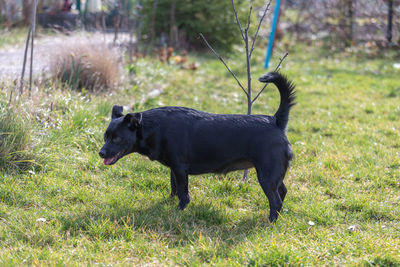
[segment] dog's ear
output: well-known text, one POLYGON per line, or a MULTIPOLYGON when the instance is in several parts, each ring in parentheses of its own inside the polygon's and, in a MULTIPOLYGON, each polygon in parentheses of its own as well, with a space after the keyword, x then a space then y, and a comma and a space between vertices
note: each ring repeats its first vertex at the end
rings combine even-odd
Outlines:
POLYGON ((118 118, 123 116, 122 111, 123 111, 123 107, 122 106, 114 105, 112 109, 112 119, 118 118))
POLYGON ((142 123, 142 113, 127 113, 124 118, 124 122, 128 124, 128 128, 129 128, 132 130, 139 129, 142 123))

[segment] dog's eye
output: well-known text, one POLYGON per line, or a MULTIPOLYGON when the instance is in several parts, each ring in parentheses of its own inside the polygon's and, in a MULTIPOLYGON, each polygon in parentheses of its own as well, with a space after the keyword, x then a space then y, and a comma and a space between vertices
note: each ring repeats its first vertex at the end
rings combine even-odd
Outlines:
POLYGON ((119 136, 115 136, 115 138, 114 136, 112 140, 113 142, 114 143, 118 143, 122 140, 121 139, 119 136))

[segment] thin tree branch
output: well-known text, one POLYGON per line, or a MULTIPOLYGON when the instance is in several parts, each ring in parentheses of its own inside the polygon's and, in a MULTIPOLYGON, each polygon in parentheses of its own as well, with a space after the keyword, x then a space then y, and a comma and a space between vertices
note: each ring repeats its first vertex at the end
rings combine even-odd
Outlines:
POLYGON ((230 1, 232 2, 232 5, 234 12, 237 24, 240 30, 241 34, 243 40, 245 40, 245 39, 242 27, 238 18, 238 15, 235 7, 234 0, 230 1))
POLYGON ((28 49, 29 45, 30 37, 31 37, 32 27, 30 27, 28 31, 28 35, 27 37, 25 49, 24 54, 23 64, 22 69, 20 83, 19 94, 22 95, 23 91, 24 79, 25 69, 27 58, 28 49))
POLYGON ((215 51, 207 41, 205 37, 204 37, 202 33, 200 33, 200 35, 208 47, 215 55, 225 66, 227 69, 231 74, 234 78, 240 87, 246 95, 247 97, 248 95, 248 94, 245 89, 240 82, 236 76, 231 70, 220 55, 215 51))
MULTIPOLYGON (((287 51, 281 59, 280 57, 280 61, 279 63, 275 69, 274 72, 278 71, 281 65, 284 60, 288 55, 288 53, 287 51)), ((256 96, 251 102, 253 104, 265 89, 269 84, 270 83, 266 83, 264 86, 259 92, 256 96)))
POLYGON ((251 68, 250 62, 249 51, 248 32, 248 28, 246 28, 244 32, 245 32, 245 41, 246 59, 246 66, 248 82, 247 92, 248 110, 247 114, 250 115, 251 113, 252 106, 251 97, 252 93, 251 86, 251 72, 250 68, 251 68))
POLYGON ((251 4, 249 11, 247 25, 246 30, 248 31, 250 25, 250 21, 251 17, 252 9, 253 8, 251 4))
POLYGON ((252 41, 252 44, 249 55, 251 59, 251 57, 252 53, 254 49, 255 42, 257 38, 261 24, 265 17, 267 12, 269 9, 271 2, 271 0, 270 0, 267 5, 266 9, 264 11, 262 16, 260 20, 255 34, 252 41))
POLYGON ((34 38, 36 26, 36 22, 37 4, 37 0, 35 0, 34 3, 33 9, 32 28, 31 45, 31 49, 30 68, 29 92, 29 96, 31 96, 32 83, 33 69, 33 58, 34 42, 34 38))
POLYGON ((287 51, 281 59, 280 57, 280 62, 279 63, 275 69, 274 72, 278 71, 281 65, 284 60, 288 55, 288 53, 287 51))
POLYGON ((254 103, 256 100, 261 94, 269 84, 270 83, 266 83, 264 86, 259 92, 256 96, 251 102, 254 103))

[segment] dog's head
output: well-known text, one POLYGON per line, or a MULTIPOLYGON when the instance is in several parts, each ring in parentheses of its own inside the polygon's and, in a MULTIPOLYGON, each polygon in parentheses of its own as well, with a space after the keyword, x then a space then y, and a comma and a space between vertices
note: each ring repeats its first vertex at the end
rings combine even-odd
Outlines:
POLYGON ((137 131, 139 131, 141 127, 142 119, 142 113, 129 113, 125 115, 122 114, 123 108, 122 106, 114 106, 112 110, 112 118, 110 123, 104 135, 104 139, 105 143, 99 152, 100 157, 104 159, 104 165, 111 165, 117 162, 121 158, 126 155, 135 151, 138 142, 137 137, 137 131))

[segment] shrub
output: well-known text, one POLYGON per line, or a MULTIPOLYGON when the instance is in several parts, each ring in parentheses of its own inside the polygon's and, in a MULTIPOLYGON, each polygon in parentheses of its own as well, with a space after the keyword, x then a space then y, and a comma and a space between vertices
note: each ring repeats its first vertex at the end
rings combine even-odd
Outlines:
POLYGON ((8 170, 15 169, 26 169, 32 161, 31 157, 29 156, 30 142, 30 134, 31 130, 28 123, 22 119, 22 116, 19 111, 12 107, 9 107, 5 101, 0 100, 0 169, 4 169, 8 170))
POLYGON ((50 61, 50 66, 53 78, 61 81, 72 89, 80 89, 84 88, 90 91, 99 91, 111 89, 114 87, 118 79, 119 68, 117 56, 109 49, 104 45, 92 45, 85 43, 77 43, 73 44, 65 45, 52 55, 50 61))
MULTIPOLYGON (((205 1, 191 0, 181 0, 176 2, 175 18, 176 22, 176 26, 178 29, 180 42, 188 42, 190 46, 195 48, 204 47, 203 41, 199 38, 199 33, 203 33, 207 39, 214 47, 219 49, 230 50, 234 44, 241 40, 240 34, 236 24, 231 2, 228 0, 209 0, 205 1)), ((159 37, 162 33, 168 37, 171 27, 170 19, 171 0, 159 0, 158 2, 155 23, 155 35, 159 37)), ((150 28, 153 10, 153 1, 145 0, 143 3, 144 32, 149 32, 150 28)), ((237 10, 241 18, 248 12, 248 3, 243 4, 243 2, 235 1, 237 10)))

